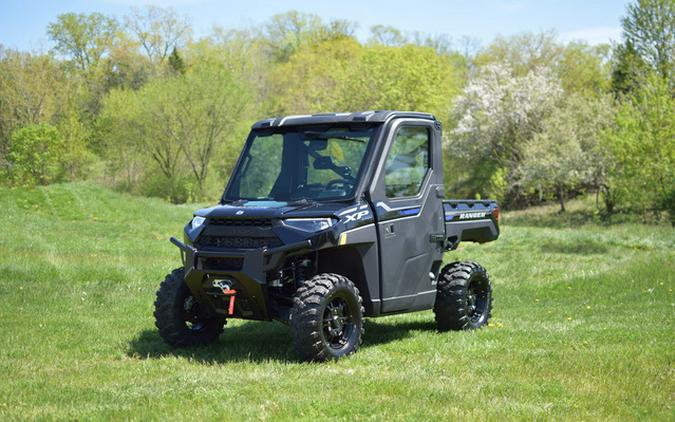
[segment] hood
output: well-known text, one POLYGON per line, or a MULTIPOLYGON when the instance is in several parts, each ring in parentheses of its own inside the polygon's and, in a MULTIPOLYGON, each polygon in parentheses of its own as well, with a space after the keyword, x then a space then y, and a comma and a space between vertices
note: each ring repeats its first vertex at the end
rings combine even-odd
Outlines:
POLYGON ((350 206, 344 203, 318 203, 308 202, 292 203, 273 201, 248 201, 242 204, 233 205, 229 204, 219 205, 194 211, 194 215, 209 218, 221 218, 225 217, 242 218, 277 218, 300 217, 328 217, 336 215, 341 210, 350 206))

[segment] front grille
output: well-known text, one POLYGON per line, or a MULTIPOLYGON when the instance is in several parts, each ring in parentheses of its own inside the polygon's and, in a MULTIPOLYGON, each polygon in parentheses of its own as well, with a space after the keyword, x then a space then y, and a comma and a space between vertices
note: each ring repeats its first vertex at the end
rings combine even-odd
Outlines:
POLYGON ((272 237, 232 237, 210 236, 200 236, 198 243, 202 246, 223 248, 238 249, 257 249, 265 247, 268 248, 272 248, 283 245, 282 243, 276 236, 272 237))
POLYGON ((221 226, 248 227, 272 228, 272 223, 271 219, 256 218, 254 219, 245 219, 223 218, 208 218, 208 225, 221 226))
POLYGON ((237 271, 241 270, 243 265, 243 258, 237 257, 210 257, 208 258, 200 258, 202 269, 207 270, 237 271))
POLYGON ((283 244, 273 231, 273 221, 269 218, 224 218, 209 218, 203 231, 195 242, 197 247, 215 248, 222 249, 251 249, 272 248, 280 246, 283 244))

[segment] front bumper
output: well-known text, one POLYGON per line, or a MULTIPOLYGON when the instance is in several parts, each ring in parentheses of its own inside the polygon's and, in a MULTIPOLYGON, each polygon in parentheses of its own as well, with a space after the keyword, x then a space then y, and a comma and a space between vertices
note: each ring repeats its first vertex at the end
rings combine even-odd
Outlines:
POLYGON ((288 256, 306 253, 313 250, 312 240, 307 240, 274 248, 209 250, 199 250, 171 236, 170 241, 180 249, 184 267, 184 279, 193 296, 201 303, 207 304, 210 312, 227 314, 227 301, 213 286, 214 280, 226 280, 237 292, 237 305, 233 316, 237 318, 260 320, 271 320, 267 283, 267 272, 275 268, 288 256), (213 258, 225 263, 230 267, 225 269, 209 265, 213 258))

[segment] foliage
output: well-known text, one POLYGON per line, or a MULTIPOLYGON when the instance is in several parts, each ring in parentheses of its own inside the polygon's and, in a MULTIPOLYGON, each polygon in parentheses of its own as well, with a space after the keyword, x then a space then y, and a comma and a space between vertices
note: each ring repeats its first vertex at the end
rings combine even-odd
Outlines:
POLYGON ((623 24, 625 41, 613 47, 561 41, 553 31, 499 37, 480 49, 471 38, 457 39, 377 25, 370 28, 370 39, 364 44, 355 37, 356 23, 293 11, 276 15, 260 26, 240 29, 214 27, 208 35, 193 39, 190 21, 172 9, 149 6, 134 8, 118 23, 118 19, 98 13, 61 15, 47 27, 54 48, 47 54, 18 52, 0 48, 0 168, 7 173, 11 135, 21 128, 42 123, 54 126, 84 166, 68 166, 67 179, 91 177, 130 192, 162 196, 177 202, 195 198, 213 198, 227 180, 251 120, 275 115, 371 109, 410 109, 433 113, 445 126, 444 158, 447 189, 455 196, 496 197, 507 207, 525 206, 557 198, 563 207, 566 198, 590 192, 603 200, 602 212, 660 210, 670 207, 675 195, 648 176, 639 196, 630 191, 638 188, 623 176, 623 169, 632 168, 625 154, 640 154, 633 161, 667 168, 668 156, 653 155, 654 148, 628 148, 638 139, 649 138, 643 146, 665 139, 662 131, 649 129, 659 118, 651 112, 661 109, 662 94, 650 95, 664 83, 673 93, 673 0, 636 0, 628 6, 623 24), (636 110, 647 112, 641 119, 630 114, 636 110), (100 160, 93 175, 85 170, 100 160), (614 92, 614 105, 606 96, 614 92))
POLYGON ((308 113, 324 111, 384 109, 423 110, 438 114, 441 118, 446 114, 451 100, 461 81, 456 76, 455 64, 450 58, 438 56, 432 48, 407 45, 399 48, 380 45, 362 46, 352 39, 339 39, 325 42, 314 47, 300 50, 285 63, 278 66, 271 76, 273 93, 270 108, 277 114, 308 113))
POLYGON ((65 82, 58 65, 54 60, 47 56, 36 56, 9 50, 0 50, 0 157, 5 157, 10 145, 10 138, 13 132, 22 127, 43 122, 51 122, 59 111, 59 104, 63 99, 62 95, 65 90, 65 82))
MULTIPOLYGON (((176 194, 176 183, 189 174, 194 182, 192 198, 204 196, 207 185, 207 180, 214 156, 222 156, 228 143, 239 142, 241 123, 248 106, 245 86, 217 62, 206 62, 192 68, 183 76, 170 77, 153 81, 137 91, 112 91, 105 102, 100 121, 100 130, 106 141, 106 158, 113 164, 112 171, 123 169, 128 186, 133 186, 145 176, 140 174, 145 160, 151 160, 167 182, 166 195, 176 201, 185 194, 176 194)), ((232 165, 231 161, 219 165, 232 165)), ((184 181, 178 184, 185 186, 184 181)))
POLYGON ((616 118, 616 129, 609 135, 608 144, 616 160, 616 167, 612 175, 613 181, 626 206, 640 212, 667 210, 675 223, 675 210, 673 206, 673 193, 675 189, 675 122, 675 100, 666 82, 654 74, 647 84, 642 85, 633 95, 620 105, 616 118))
POLYGON ((38 184, 43 185, 63 180, 65 173, 66 164, 63 159, 67 149, 67 145, 55 127, 47 124, 37 124, 24 127, 14 132, 11 138, 11 145, 8 152, 7 178, 13 185, 33 185, 38 184))
POLYGON ((176 72, 181 75, 184 75, 186 71, 186 66, 184 61, 178 52, 177 48, 174 47, 171 54, 168 59, 169 66, 176 72))
POLYGON ((426 34, 418 31, 414 32, 404 32, 394 27, 385 25, 375 25, 370 28, 371 35, 368 41, 369 44, 380 45, 391 47, 400 47, 409 44, 425 47, 433 48, 438 55, 452 55, 456 53, 451 38, 445 34, 435 35, 426 34))
POLYGON ((55 51, 72 60, 73 64, 81 71, 86 72, 97 68, 104 56, 110 53, 117 35, 118 24, 115 19, 99 13, 86 14, 66 13, 58 16, 57 21, 48 25, 48 33, 55 43, 55 51))
POLYGON ((275 60, 281 62, 285 62, 296 52, 302 48, 319 44, 325 41, 337 39, 352 38, 355 28, 354 24, 345 20, 333 20, 324 24, 319 16, 294 11, 273 15, 263 29, 264 37, 275 60))
POLYGON ((609 70, 606 64, 606 48, 602 46, 592 47, 580 42, 572 42, 565 45, 559 42, 554 32, 542 32, 520 34, 510 37, 498 37, 478 55, 475 61, 478 66, 484 66, 490 64, 508 63, 515 76, 522 76, 541 68, 546 68, 559 79, 566 93, 587 95, 592 94, 601 94, 607 89, 609 82, 609 70))
POLYGON ((565 201, 572 190, 590 186, 596 189, 607 185, 608 167, 611 163, 610 156, 606 154, 601 145, 604 134, 611 124, 612 118, 612 104, 608 98, 589 100, 579 96, 570 96, 544 120, 540 131, 526 141, 523 151, 523 157, 518 169, 519 182, 527 189, 532 189, 542 196, 549 192, 554 193, 561 207, 561 212, 565 212, 565 201))
POLYGON ((612 73, 611 86, 612 90, 617 96, 631 93, 637 89, 643 83, 650 72, 646 63, 638 53, 631 41, 626 41, 625 44, 620 44, 615 47, 612 73))
POLYGON ((186 18, 179 15, 172 9, 159 7, 151 5, 146 5, 141 8, 134 7, 125 20, 125 24, 132 36, 140 46, 142 51, 152 63, 162 63, 174 52, 188 41, 191 33, 191 27, 189 22, 186 18))
POLYGON ((549 117, 558 105, 563 93, 559 80, 552 75, 548 68, 538 68, 522 76, 516 76, 508 64, 491 64, 484 67, 468 84, 455 102, 454 111, 458 121, 457 127, 449 134, 446 142, 459 163, 465 163, 475 184, 470 188, 482 196, 496 197, 501 200, 514 200, 520 189, 516 173, 523 158, 523 150, 527 142, 532 142, 536 134, 541 130, 544 120, 549 117))
POLYGON ((622 20, 623 34, 626 44, 633 46, 638 54, 664 79, 670 81, 670 87, 675 88, 673 80, 675 76, 675 0, 639 0, 627 6, 627 14, 622 20))
MULTIPOLYGON (((48 158, 65 163, 64 175, 70 180, 87 177, 86 171, 95 159, 89 148, 90 128, 82 121, 79 108, 81 92, 76 84, 64 75, 61 64, 48 55, 39 56, 8 50, 0 52, 0 170, 7 175, 11 173, 15 175, 5 180, 15 185, 23 184, 46 183, 50 180, 55 180, 53 176, 23 178, 16 176, 16 171, 9 168, 16 165, 10 155, 10 150, 17 147, 11 138, 24 128, 32 128, 19 137, 26 142, 30 139, 49 139, 53 134, 45 134, 45 126, 59 131, 53 138, 62 138, 67 146, 65 156, 48 158), (44 133, 40 134, 35 128, 40 128, 44 133)), ((43 174, 44 170, 36 170, 36 174, 43 174)), ((30 165, 29 161, 18 166, 30 165)))

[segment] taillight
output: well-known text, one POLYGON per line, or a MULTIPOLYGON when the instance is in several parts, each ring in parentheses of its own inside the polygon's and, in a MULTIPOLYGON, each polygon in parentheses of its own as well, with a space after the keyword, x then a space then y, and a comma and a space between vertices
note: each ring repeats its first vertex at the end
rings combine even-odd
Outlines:
POLYGON ((494 219, 497 224, 499 223, 500 211, 499 207, 497 207, 492 211, 492 215, 494 219))

